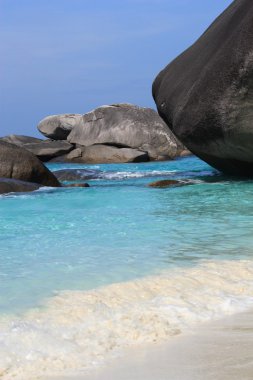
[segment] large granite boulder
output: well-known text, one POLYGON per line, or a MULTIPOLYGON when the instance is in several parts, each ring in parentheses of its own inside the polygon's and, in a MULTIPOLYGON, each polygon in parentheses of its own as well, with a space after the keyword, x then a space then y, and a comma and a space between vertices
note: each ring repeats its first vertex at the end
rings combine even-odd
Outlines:
POLYGON ((37 157, 30 152, 25 149, 9 143, 4 141, 0 141, 0 177, 17 179, 19 180, 41 184, 41 185, 57 187, 61 185, 56 178, 42 163, 37 157))
POLYGON ((53 159, 51 162, 64 162, 85 163, 89 164, 106 163, 118 163, 141 162, 145 162, 149 161, 149 157, 147 153, 136 149, 126 148, 119 148, 112 146, 103 145, 102 143, 97 145, 89 146, 75 149, 67 155, 53 159))
POLYGON ((59 115, 52 115, 45 118, 39 123, 37 127, 40 132, 45 136, 48 138, 56 140, 65 140, 72 129, 74 126, 79 125, 82 119, 82 115, 78 114, 61 114, 59 115))
POLYGON ((28 136, 22 135, 17 135, 13 134, 11 135, 10 135, 0 138, 0 140, 8 142, 19 146, 23 146, 26 144, 40 143, 44 140, 28 136))
POLYGON ((121 147, 137 149, 148 153, 150 159, 166 159, 173 158, 177 155, 179 150, 183 150, 181 145, 157 113, 152 109, 139 107, 129 104, 116 104, 109 106, 102 106, 84 115, 81 122, 74 127, 68 136, 68 141, 73 144, 78 144, 84 146, 90 146, 96 144, 104 144, 121 147))
POLYGON ((153 84, 153 95, 160 115, 175 134, 191 151, 216 168, 222 171, 238 175, 253 175, 253 0, 235 0, 225 11, 207 30, 198 41, 167 66, 157 77, 153 84))
POLYGON ((0 178, 0 194, 4 194, 14 192, 30 192, 39 189, 40 185, 39 184, 22 181, 8 178, 0 178))

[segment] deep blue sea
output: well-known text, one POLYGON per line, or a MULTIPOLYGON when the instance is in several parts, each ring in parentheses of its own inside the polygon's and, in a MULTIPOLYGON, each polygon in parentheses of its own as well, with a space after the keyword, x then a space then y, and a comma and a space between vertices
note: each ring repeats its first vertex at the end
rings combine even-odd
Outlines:
MULTIPOLYGON (((0 196, 0 312, 2 316, 2 335, 0 339, 0 367, 10 366, 10 376, 16 373, 19 379, 28 379, 34 359, 34 369, 39 373, 38 364, 45 356, 49 363, 52 355, 65 345, 61 342, 63 331, 68 333, 67 341, 79 345, 74 358, 84 366, 85 359, 80 353, 81 342, 75 340, 81 330, 92 331, 93 323, 102 323, 104 335, 115 306, 117 320, 140 318, 147 309, 159 314, 159 318, 146 317, 150 326, 156 326, 157 318, 165 336, 174 334, 164 328, 168 307, 173 304, 173 322, 180 311, 205 318, 242 308, 250 304, 253 278, 249 268, 253 255, 253 181, 241 180, 224 176, 194 156, 173 161, 130 164, 85 165, 73 164, 47 164, 52 171, 64 169, 91 169, 96 179, 87 180, 91 188, 43 188, 32 193, 0 196), (185 185, 160 189, 147 187, 148 183, 162 179, 178 179, 184 181, 185 185), (209 315, 201 302, 204 296, 213 307, 209 315), (68 332, 64 317, 70 317, 75 310, 75 317, 68 332), (41 341, 49 341, 50 335, 53 343, 41 353, 41 341), (22 342, 32 342, 34 336, 40 348, 22 342), (239 282, 246 289, 244 294, 238 287, 239 282), (48 326, 46 338, 42 325, 48 326), (124 298, 124 313, 118 309, 123 303, 124 298), (133 315, 126 315, 127 306, 133 315), (92 314, 92 323, 86 313, 92 314), (183 293, 188 289, 192 290, 189 294, 183 293), (201 281, 194 286, 195 279, 201 281), (60 331, 57 339, 55 330, 60 331), (157 278, 153 283, 150 278, 157 278)), ((138 322, 134 322, 123 334, 129 345, 129 332, 138 329, 138 322)), ((103 356, 100 345, 92 351, 91 358, 103 356)), ((60 355, 65 364, 70 351, 74 351, 69 348, 60 355)), ((123 339, 119 332, 114 346, 120 346, 123 339)), ((94 342, 92 335, 84 339, 94 342)), ((142 337, 151 336, 153 330, 142 337)))

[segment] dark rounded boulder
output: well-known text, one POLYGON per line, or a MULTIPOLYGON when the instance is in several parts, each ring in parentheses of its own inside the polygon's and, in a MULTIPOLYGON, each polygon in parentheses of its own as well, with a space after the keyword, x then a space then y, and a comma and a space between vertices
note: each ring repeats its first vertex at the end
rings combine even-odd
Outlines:
POLYGON ((214 22, 201 37, 198 41, 162 70, 153 83, 153 95, 160 115, 169 127, 186 147, 195 154, 217 169, 232 174, 253 176, 253 20, 253 0, 235 0, 214 22))
POLYGON ((0 177, 16 179, 29 182, 37 183, 42 185, 56 187, 61 186, 57 179, 42 163, 37 157, 30 152, 25 149, 10 143, 4 141, 0 141, 0 177))

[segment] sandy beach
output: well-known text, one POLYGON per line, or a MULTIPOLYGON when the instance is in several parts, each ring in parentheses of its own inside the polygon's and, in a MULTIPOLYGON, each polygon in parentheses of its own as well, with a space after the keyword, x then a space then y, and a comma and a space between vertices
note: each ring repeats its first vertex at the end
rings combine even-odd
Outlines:
POLYGON ((148 380, 244 380, 253 380, 253 312, 241 313, 222 320, 203 324, 186 335, 182 335, 172 338, 169 342, 156 345, 141 346, 125 353, 124 357, 122 357, 111 362, 105 367, 85 373, 74 373, 68 376, 60 376, 43 378, 43 380, 148 380))

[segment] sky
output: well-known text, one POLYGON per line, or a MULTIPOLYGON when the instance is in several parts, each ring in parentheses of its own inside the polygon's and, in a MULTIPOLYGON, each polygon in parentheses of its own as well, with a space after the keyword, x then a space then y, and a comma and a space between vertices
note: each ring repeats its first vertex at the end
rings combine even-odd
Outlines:
POLYGON ((232 1, 227 0, 15 0, 0 0, 0 136, 11 134, 20 134, 40 137, 36 127, 40 120, 49 115, 64 113, 85 113, 101 105, 123 102, 131 103, 146 107, 156 108, 151 93, 152 82, 161 69, 196 40, 210 24, 232 1))

